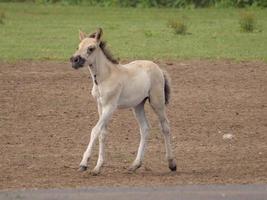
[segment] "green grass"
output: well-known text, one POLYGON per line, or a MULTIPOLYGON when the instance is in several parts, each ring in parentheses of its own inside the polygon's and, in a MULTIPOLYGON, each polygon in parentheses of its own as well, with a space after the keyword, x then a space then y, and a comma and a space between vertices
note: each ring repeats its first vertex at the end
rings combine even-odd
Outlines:
POLYGON ((208 58, 212 59, 225 58, 240 60, 263 60, 267 61, 267 9, 249 9, 250 12, 254 14, 257 21, 257 25, 256 30, 252 33, 245 33, 240 31, 239 18, 241 10, 235 9, 173 9, 109 8, 55 5, 48 5, 9 3, 0 3, 0 11, 5 13, 4 24, 0 24, 0 60, 42 59, 63 60, 67 60, 77 47, 78 43, 78 29, 90 32, 97 27, 102 27, 104 30, 104 37, 108 42, 114 54, 122 59, 175 59, 208 58), (187 31, 188 34, 182 35, 178 35, 174 34, 172 29, 168 27, 168 20, 183 18, 186 19, 187 31))

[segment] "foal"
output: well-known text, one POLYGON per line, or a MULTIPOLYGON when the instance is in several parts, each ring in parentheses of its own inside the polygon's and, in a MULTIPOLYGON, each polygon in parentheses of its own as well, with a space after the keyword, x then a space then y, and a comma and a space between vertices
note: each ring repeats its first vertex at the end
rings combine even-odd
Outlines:
POLYGON ((99 174, 104 161, 104 139, 107 132, 107 125, 114 111, 118 108, 132 108, 139 125, 141 138, 136 159, 128 170, 134 171, 140 167, 143 162, 146 139, 148 135, 149 125, 144 112, 144 105, 147 99, 158 117, 160 122, 165 142, 166 154, 170 170, 176 171, 176 165, 172 151, 169 125, 165 110, 165 104, 168 104, 170 91, 170 83, 167 74, 160 69, 158 65, 150 61, 138 60, 125 65, 119 64, 110 54, 105 47, 105 42, 101 41, 102 29, 98 29, 97 31, 89 35, 82 32, 79 33, 80 43, 78 49, 70 59, 73 68, 77 69, 88 65, 92 78, 94 81, 92 90, 92 94, 96 99, 98 107, 99 119, 91 133, 90 141, 80 164, 79 171, 85 171, 87 168, 87 161, 91 158, 93 146, 98 138, 99 142, 99 154, 97 164, 92 172, 94 175, 99 174))

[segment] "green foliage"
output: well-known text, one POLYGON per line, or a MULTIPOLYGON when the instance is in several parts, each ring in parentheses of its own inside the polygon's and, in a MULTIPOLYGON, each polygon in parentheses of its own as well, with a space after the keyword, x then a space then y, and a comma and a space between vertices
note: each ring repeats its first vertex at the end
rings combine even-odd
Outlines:
POLYGON ((254 5, 261 7, 267 7, 267 0, 256 0, 252 3, 254 3, 254 5))
POLYGON ((214 4, 215 4, 216 7, 221 7, 226 8, 233 7, 242 8, 246 7, 251 6, 267 7, 267 0, 216 0, 214 4))
POLYGON ((177 19, 179 20, 170 20, 168 23, 169 27, 173 29, 174 33, 177 34, 183 35, 186 34, 187 28, 185 21, 181 19, 177 19))
POLYGON ((220 8, 224 8, 235 7, 235 1, 231 0, 218 0, 217 2, 216 0, 215 6, 220 8))
POLYGON ((212 6, 221 7, 244 7, 253 5, 263 7, 267 7, 267 0, 0 0, 0 2, 31 2, 47 4, 50 3, 58 3, 72 5, 80 4, 94 6, 102 6, 106 7, 110 6, 129 7, 173 7, 177 8, 186 7, 208 7, 212 6))
POLYGON ((36 3, 41 4, 48 4, 55 3, 59 3, 67 5, 76 5, 81 4, 82 0, 32 0, 36 3))
POLYGON ((243 12, 240 14, 240 18, 239 21, 240 27, 243 32, 253 32, 253 31, 255 28, 256 21, 255 17, 252 13, 248 12, 243 12))

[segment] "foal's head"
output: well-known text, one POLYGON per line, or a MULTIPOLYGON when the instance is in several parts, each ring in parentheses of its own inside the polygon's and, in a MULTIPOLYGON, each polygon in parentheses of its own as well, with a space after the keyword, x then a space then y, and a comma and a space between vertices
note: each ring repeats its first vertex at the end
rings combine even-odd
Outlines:
POLYGON ((95 60, 97 53, 100 49, 101 38, 102 34, 102 30, 100 27, 97 31, 89 35, 85 34, 84 32, 80 31, 79 34, 80 43, 78 48, 77 49, 77 50, 70 59, 73 68, 77 69, 82 67, 85 65, 92 65, 95 60))

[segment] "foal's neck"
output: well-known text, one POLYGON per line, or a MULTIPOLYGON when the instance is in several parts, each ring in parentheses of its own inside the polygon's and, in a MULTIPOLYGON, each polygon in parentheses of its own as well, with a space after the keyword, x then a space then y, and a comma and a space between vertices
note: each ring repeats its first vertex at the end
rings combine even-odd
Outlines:
POLYGON ((95 73, 93 78, 94 78, 96 83, 98 84, 100 83, 109 77, 112 72, 116 67, 116 65, 112 63, 112 62, 108 60, 102 51, 103 50, 99 50, 98 56, 97 54, 94 64, 93 62, 93 64, 94 70, 95 68, 95 73))

